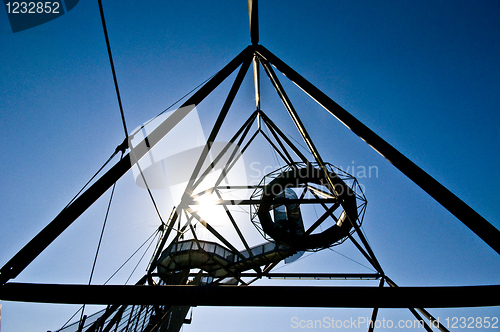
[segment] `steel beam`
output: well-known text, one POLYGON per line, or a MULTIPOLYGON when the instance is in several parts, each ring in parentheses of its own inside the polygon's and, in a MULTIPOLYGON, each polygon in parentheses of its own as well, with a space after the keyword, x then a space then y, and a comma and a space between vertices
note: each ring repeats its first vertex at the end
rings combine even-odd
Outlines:
POLYGON ((196 92, 178 109, 179 113, 175 113, 148 135, 138 146, 143 147, 136 150, 135 154, 137 158, 131 158, 129 153, 118 162, 91 186, 63 210, 41 231, 12 258, 0 269, 0 285, 15 277, 22 271, 49 245, 89 207, 115 183, 120 178, 141 158, 190 112, 194 108, 188 108, 187 106, 198 104, 208 95, 247 59, 252 57, 253 51, 253 47, 249 46, 238 55, 196 92))
POLYGON ((280 156, 287 165, 289 165, 293 164, 293 160, 292 159, 288 159, 285 156, 272 141, 265 133, 263 130, 260 130, 260 132, 267 141, 278 155, 280 156))
POLYGON ((500 231, 492 225, 474 210, 440 183, 375 133, 353 116, 320 90, 295 71, 263 46, 258 45, 256 51, 259 55, 268 61, 317 102, 363 140, 439 203, 469 228, 500 255, 500 231))
POLYGON ((285 147, 278 135, 272 128, 273 127, 268 126, 268 128, 275 140, 278 144, 282 150, 285 155, 286 155, 289 162, 286 163, 289 164, 289 165, 293 163, 293 159, 292 158, 285 147))
MULTIPOLYGON (((370 321, 368 332, 373 332, 376 323, 378 312, 379 307, 375 307, 374 309, 373 307, 372 315, 370 321)), ((381 278, 379 283, 379 287, 383 287, 384 283, 384 279, 382 278, 381 278)))
MULTIPOLYGON (((214 186, 214 187, 218 187, 223 180, 227 175, 232 168, 243 154, 249 144, 254 140, 255 133, 249 140, 243 148, 238 153, 238 149, 234 148, 228 159, 221 173, 214 186)), ((253 120, 258 116, 258 111, 255 111, 245 124, 241 127, 239 132, 233 136, 234 141, 241 134, 237 144, 238 148, 242 145, 250 129, 251 129, 253 120), (245 128, 242 134, 241 131, 245 128)), ((219 155, 215 158, 214 163, 219 161, 226 152, 227 151, 221 151, 219 155)))
POLYGON ((188 207, 187 212, 190 214, 196 219, 198 220, 201 225, 202 225, 229 249, 230 249, 234 256, 239 256, 242 260, 246 259, 235 247, 218 232, 207 222, 198 215, 198 213, 189 208, 188 207))
MULTIPOLYGON (((437 326, 436 327, 442 332, 449 332, 449 330, 441 324, 428 312, 422 307, 410 307, 409 309, 416 318, 422 321, 421 316, 417 313, 415 309, 416 309, 422 313, 429 321, 433 322, 437 322, 437 326)), ((395 288, 400 287, 393 281, 388 276, 384 276, 384 278, 391 287, 395 288)))
POLYGON ((189 199, 189 198, 193 192, 195 182, 198 183, 202 182, 205 177, 204 175, 198 179, 197 179, 203 165, 219 132, 233 102, 250 65, 253 58, 247 57, 243 62, 221 110, 209 136, 203 150, 193 171, 190 179, 184 193, 182 200, 189 199))
POLYGON ((157 263, 157 261, 167 241, 170 234, 173 229, 178 216, 177 208, 175 207, 174 207, 169 218, 169 223, 167 226, 167 228, 161 238, 159 244, 155 250, 154 256, 153 257, 150 262, 149 269, 148 267, 149 274, 153 273, 156 267, 157 263))
POLYGON ((248 7, 249 17, 250 29, 251 43, 256 45, 259 41, 259 33, 258 12, 258 1, 256 0, 248 0, 248 7))
POLYGON ((258 60, 255 56, 253 59, 253 63, 254 83, 255 94, 256 106, 256 110, 259 111, 260 109, 260 77, 259 62, 258 60))
POLYGON ((422 325, 427 332, 433 332, 432 330, 419 314, 416 312, 414 308, 409 308, 410 311, 421 325, 422 325))
POLYGON ((267 126, 271 131, 275 131, 292 150, 301 160, 301 161, 305 163, 309 163, 308 159, 304 156, 286 136, 279 128, 279 127, 275 125, 273 121, 272 122, 268 116, 263 112, 259 112, 259 113, 267 126))
POLYGON ((334 204, 324 212, 322 216, 320 217, 305 231, 304 235, 309 235, 318 227, 330 216, 334 217, 333 212, 341 205, 338 201, 334 204))
MULTIPOLYGON (((273 205, 289 203, 290 204, 294 203, 301 204, 329 203, 337 203, 339 199, 335 198, 331 199, 332 198, 308 198, 296 199, 278 198, 272 199, 273 205)), ((248 205, 261 204, 263 201, 259 199, 245 199, 241 200, 215 200, 209 204, 216 205, 248 205)), ((190 206, 202 205, 205 203, 192 200, 185 203, 190 206)))
MULTIPOLYGON (((224 147, 217 156, 212 162, 205 170, 192 187, 197 187, 201 183, 200 179, 205 177, 212 171, 215 166, 222 158, 226 154, 228 150, 240 135, 242 135, 237 144, 238 148, 242 143, 248 132, 251 127, 253 121, 257 115, 258 111, 255 111, 245 122, 231 139, 224 147)), ((230 158, 231 161, 237 150, 238 149, 234 149, 230 158)), ((222 182, 223 176, 221 175, 217 182, 218 183, 222 182)))
POLYGON ((352 235, 353 234, 349 233, 348 236, 351 241, 360 252, 367 260, 378 272, 383 274, 383 271, 381 271, 381 267, 379 270, 379 265, 376 264, 372 258, 360 244, 356 240, 352 235))
MULTIPOLYGON (((269 279, 283 279, 306 280, 377 280, 382 276, 378 273, 292 273, 284 273, 272 272, 270 273, 263 273, 260 277, 265 277, 269 279)), ((241 277, 259 277, 256 273, 245 272, 241 273, 241 277)))
MULTIPOLYGON (((223 207, 227 215, 239 237, 248 253, 252 256, 253 256, 251 249, 246 240, 230 211, 227 206, 228 205, 223 205, 223 207)), ((215 190, 215 192, 219 199, 222 199, 222 195, 221 197, 219 190, 215 190)))
POLYGON ((265 70, 276 91, 280 97, 291 118, 298 130, 312 155, 313 155, 319 167, 323 172, 332 192, 336 192, 335 186, 330 177, 323 161, 320 155, 308 133, 299 116, 287 95, 274 71, 266 59, 259 59, 265 70))
POLYGON ((6 301, 77 304, 114 304, 210 306, 283 307, 331 307, 354 308, 410 308, 414 307, 443 308, 494 306, 500 305, 500 285, 480 286, 403 287, 372 287, 350 286, 346 287, 334 286, 328 287, 306 286, 230 286, 226 285, 214 286, 169 285, 155 286, 125 285, 87 285, 8 283, 0 287, 0 299, 6 301))
MULTIPOLYGON (((371 259, 371 262, 374 267, 379 273, 384 274, 383 270, 376 257, 374 253, 364 235, 360 227, 356 222, 357 221, 351 221, 351 223, 364 246, 367 252, 371 259)), ((349 238, 354 242, 354 238, 350 235, 349 234, 349 238)))

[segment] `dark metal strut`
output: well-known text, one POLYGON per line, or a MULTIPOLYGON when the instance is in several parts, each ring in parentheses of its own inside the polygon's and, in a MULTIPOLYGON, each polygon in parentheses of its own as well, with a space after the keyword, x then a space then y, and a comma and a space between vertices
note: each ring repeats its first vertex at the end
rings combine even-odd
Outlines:
POLYGON ((134 148, 134 158, 128 154, 118 162, 98 180, 63 210, 41 231, 12 258, 0 270, 0 285, 15 277, 22 271, 51 243, 122 176, 155 145, 174 127, 198 104, 232 73, 237 68, 247 59, 252 59, 254 51, 252 46, 248 46, 238 55, 196 92, 173 114, 169 118, 169 120, 164 122, 159 126, 134 148))
POLYGON ((261 45, 257 45, 257 52, 259 56, 265 59, 273 65, 319 104, 323 107, 386 159, 451 213, 470 229, 500 255, 500 231, 496 228, 469 206, 440 183, 375 133, 353 116, 320 90, 295 71, 271 52, 261 45))
POLYGON ((407 287, 313 286, 229 286, 225 285, 213 286, 168 285, 156 286, 128 285, 80 285, 11 283, 0 286, 0 299, 10 301, 76 304, 131 304, 202 306, 308 307, 379 308, 410 308, 414 307, 445 308, 488 306, 500 306, 500 286, 451 286, 429 287, 407 287))

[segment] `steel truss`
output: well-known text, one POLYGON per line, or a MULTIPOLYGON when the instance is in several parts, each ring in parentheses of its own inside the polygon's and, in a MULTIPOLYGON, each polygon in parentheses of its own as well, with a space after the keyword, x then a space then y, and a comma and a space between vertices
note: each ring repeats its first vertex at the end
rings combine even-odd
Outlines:
MULTIPOLYGON (((422 315, 430 321, 436 320, 424 308, 491 306, 500 305, 500 285, 448 287, 400 287, 386 275, 361 230, 358 220, 349 220, 353 229, 347 236, 377 272, 372 274, 312 274, 308 273, 284 274, 270 272, 277 264, 269 264, 250 273, 231 274, 242 285, 249 285, 260 278, 337 279, 380 280, 377 287, 322 287, 252 286, 248 287, 220 285, 218 279, 211 285, 157 285, 155 269, 175 224, 185 219, 183 227, 178 230, 172 242, 178 241, 182 234, 190 229, 194 235, 193 222, 199 222, 235 255, 242 254, 194 210, 195 199, 213 192, 220 198, 215 203, 223 206, 226 213, 246 250, 251 253, 251 249, 228 207, 234 205, 234 201, 223 199, 223 190, 233 188, 221 185, 224 177, 258 135, 262 136, 289 167, 294 167, 296 158, 302 163, 315 165, 326 174, 328 169, 286 93, 274 70, 278 70, 368 144, 469 228, 500 255, 500 231, 437 181, 363 124, 271 52, 259 44, 257 1, 249 0, 249 14, 252 45, 247 47, 195 93, 170 117, 133 148, 127 140, 118 147, 129 152, 67 207, 8 262, 0 270, 0 296, 1 300, 52 303, 109 304, 108 315, 114 319, 106 323, 109 328, 117 324, 125 311, 132 316, 134 308, 126 310, 127 306, 143 305, 145 312, 166 314, 171 307, 208 306, 252 306, 373 308, 371 320, 375 322, 379 308, 408 308, 417 319, 421 320, 425 329, 430 332, 430 327, 422 319, 422 315), (188 114, 238 68, 238 72, 188 184, 182 200, 163 229, 163 237, 155 253, 147 275, 135 286, 31 284, 11 282, 51 243, 120 178, 127 172, 188 114), (197 192, 196 188, 210 172, 211 168, 202 169, 245 76, 252 63, 255 85, 256 108, 212 163, 212 167, 223 159, 233 143, 241 147, 241 153, 232 150, 219 178, 211 189, 197 192), (262 66, 315 161, 310 161, 260 108, 260 67, 262 66), (154 306, 165 306, 164 310, 153 310, 154 306), (263 131, 264 126, 269 130, 270 136, 263 131), (251 133, 254 123, 257 128, 251 133), (248 282, 242 278, 253 278, 248 282)), ((336 218, 333 214, 336 198, 321 197, 321 189, 310 188, 315 198, 298 198, 296 203, 319 203, 325 211, 321 219, 311 227, 310 233, 329 217, 336 218)), ((236 203, 240 205, 260 204, 259 199, 249 199, 236 203)), ((327 175, 330 187, 335 187, 327 175)), ((440 331, 447 331, 443 326, 439 326, 440 331)))

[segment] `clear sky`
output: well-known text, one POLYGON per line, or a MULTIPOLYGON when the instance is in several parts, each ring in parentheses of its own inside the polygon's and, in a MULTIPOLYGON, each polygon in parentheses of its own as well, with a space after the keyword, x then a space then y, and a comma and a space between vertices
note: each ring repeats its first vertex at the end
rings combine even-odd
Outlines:
MULTIPOLYGON (((496 227, 500 228, 498 195, 500 160, 500 1, 259 1, 260 43, 266 47, 476 210, 496 227)), ((5 10, 0 10, 0 128, 3 139, 3 152, 0 161, 0 262, 2 266, 58 214, 122 141, 124 136, 96 0, 81 1, 72 11, 48 23, 22 32, 12 34, 5 10)), ((500 284, 500 259, 496 253, 395 168, 283 77, 282 81, 324 159, 360 177, 369 204, 362 228, 387 275, 400 285, 457 285, 500 284), (371 166, 378 171, 371 174, 361 172, 371 166)), ((147 1, 103 1, 115 65, 128 127, 132 129, 149 120, 212 75, 250 43, 246 0, 230 1, 147 1)), ((87 283, 108 199, 108 192, 24 271, 15 281, 57 283, 87 283)), ((94 283, 102 283, 160 225, 145 191, 134 186, 132 174, 128 174, 118 183, 94 283)), ((184 326, 184 331, 219 331, 292 330, 291 317, 307 320, 328 317, 354 317, 371 315, 369 310, 274 308, 197 308, 193 311, 193 324, 184 326)), ((45 331, 58 329, 79 307, 2 302, 2 331, 45 331)), ((281 268, 279 272, 372 272, 341 255, 347 256, 364 265, 368 265, 349 242, 330 250, 326 250, 281 268)), ((262 83, 262 109, 287 132, 299 138, 270 85, 262 83)), ((229 133, 254 111, 252 76, 248 75, 231 112, 229 133)), ((205 134, 209 132, 227 90, 227 84, 197 108, 205 134)), ((500 316, 500 308, 429 310, 439 318, 500 316)), ((407 310, 380 310, 379 319, 414 319, 407 310)), ((165 198, 162 212, 167 215, 172 203, 165 198)), ((129 275, 114 278, 112 283, 123 284, 129 275)), ((143 265, 130 280, 137 280, 144 271, 143 265)), ((249 163, 254 153, 244 159, 249 163)))

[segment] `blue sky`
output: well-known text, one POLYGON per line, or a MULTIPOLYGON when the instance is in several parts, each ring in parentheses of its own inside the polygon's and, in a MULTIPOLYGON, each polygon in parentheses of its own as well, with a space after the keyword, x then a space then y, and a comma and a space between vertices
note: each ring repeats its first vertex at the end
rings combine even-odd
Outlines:
MULTIPOLYGON (((500 228, 498 196, 499 178, 500 32, 499 1, 260 1, 260 43, 266 47, 485 217, 493 226, 500 228)), ((4 149, 0 164, 2 183, 0 190, 0 265, 5 263, 49 222, 50 222, 103 163, 124 137, 96 1, 81 1, 72 11, 46 24, 13 35, 5 12, 0 10, 0 86, 0 123, 4 149)), ((452 285, 499 284, 500 259, 496 253, 396 169, 283 77, 282 82, 324 159, 344 169, 350 166, 365 188, 368 206, 363 228, 386 274, 401 285, 452 285), (360 171, 373 165, 379 171, 369 176, 360 171)), ((250 42, 246 1, 148 2, 147 6, 136 1, 103 2, 127 124, 130 130, 147 121, 223 67, 250 42)), ((87 282, 107 202, 108 192, 24 271, 15 281, 77 283, 87 282)), ((130 173, 119 182, 94 281, 101 284, 159 225, 145 191, 134 186, 130 173)), ((239 330, 291 330, 291 318, 355 317, 370 315, 370 310, 270 308, 199 308, 194 309, 193 324, 183 330, 225 331, 237 326, 239 330)), ((60 327, 78 307, 2 302, 2 331, 54 330, 60 327)), ((280 269, 281 272, 371 271, 328 249, 280 269)), ((262 83, 262 109, 287 132, 299 138, 269 83, 262 83)), ((251 75, 245 80, 229 119, 229 133, 254 111, 251 75)), ((206 135, 209 131, 228 87, 227 83, 197 109, 206 135)), ((499 308, 430 310, 436 317, 500 317, 499 308)), ((388 319, 414 319, 406 310, 381 310, 379 316, 388 319)), ((333 249, 367 265, 348 242, 333 249)), ((123 283, 128 276, 117 276, 116 283, 123 283)), ((257 153, 250 151, 247 162, 257 153)))

